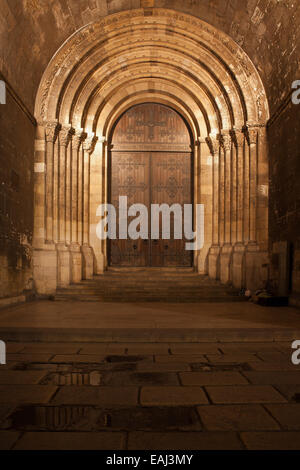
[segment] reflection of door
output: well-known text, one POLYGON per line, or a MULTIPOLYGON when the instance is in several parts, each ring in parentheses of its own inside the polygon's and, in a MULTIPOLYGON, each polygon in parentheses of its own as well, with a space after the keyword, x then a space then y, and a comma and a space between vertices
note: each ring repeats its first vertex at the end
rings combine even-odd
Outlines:
POLYGON ((183 204, 192 203, 192 185, 191 181, 192 163, 190 147, 190 138, 186 125, 180 116, 173 110, 164 106, 156 104, 145 104, 136 106, 125 113, 116 126, 113 137, 110 162, 111 175, 110 201, 118 210, 119 196, 128 196, 128 207, 135 203, 141 203, 147 207, 149 216, 149 231, 148 240, 142 240, 120 239, 117 231, 117 239, 110 242, 110 266, 191 266, 192 262, 191 252, 185 250, 186 239, 174 240, 173 216, 171 213, 171 240, 163 240, 160 234, 156 240, 151 240, 151 204, 167 204, 171 206, 175 204, 181 204, 183 213, 183 204))

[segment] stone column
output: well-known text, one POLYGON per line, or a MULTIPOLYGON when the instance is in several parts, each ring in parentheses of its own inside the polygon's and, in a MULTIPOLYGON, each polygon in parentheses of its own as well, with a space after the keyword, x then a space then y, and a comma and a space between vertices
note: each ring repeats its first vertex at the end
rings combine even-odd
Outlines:
POLYGON ((213 189, 212 200, 213 213, 212 218, 212 245, 209 251, 208 260, 208 273, 210 278, 215 279, 219 279, 219 257, 220 253, 219 232, 219 168, 220 146, 219 141, 217 138, 216 134, 211 134, 207 139, 207 143, 209 147, 210 151, 213 156, 212 175, 212 185, 213 189))
POLYGON ((38 296, 47 298, 55 293, 57 286, 57 253, 53 239, 53 201, 52 197, 53 185, 53 165, 54 145, 56 141, 59 128, 58 121, 44 123, 39 123, 37 130, 35 145, 35 164, 34 168, 35 174, 35 188, 34 186, 35 195, 34 244, 33 267, 33 272, 35 287, 38 296))
POLYGON ((222 211, 220 219, 221 219, 222 225, 223 244, 221 249, 220 260, 220 279, 223 284, 228 283, 231 279, 231 260, 232 254, 231 231, 231 188, 232 190, 231 181, 231 167, 232 161, 231 157, 232 141, 229 131, 224 131, 220 137, 220 141, 222 148, 221 154, 224 154, 224 168, 222 173, 223 177, 222 184, 220 190, 220 196, 222 211), (222 221, 224 216, 224 222, 222 221))
POLYGON ((248 122, 245 131, 248 145, 247 151, 247 155, 249 155, 249 230, 249 239, 246 249, 245 262, 246 284, 247 288, 254 291, 258 288, 263 287, 262 282, 262 266, 265 262, 261 253, 259 245, 257 242, 257 234, 256 230, 257 224, 257 184, 258 178, 257 174, 258 164, 258 136, 259 126, 248 122))
POLYGON ((81 197, 79 199, 79 179, 82 178, 82 169, 79 165, 80 159, 80 155, 82 155, 81 145, 85 135, 82 128, 75 131, 72 140, 72 173, 71 196, 71 242, 70 246, 71 264, 71 282, 76 283, 80 282, 82 278, 82 257, 81 248, 79 242, 79 228, 78 224, 79 206, 79 201, 81 197))
POLYGON ((90 207, 90 157, 93 152, 95 145, 95 136, 93 135, 86 138, 83 143, 83 202, 82 225, 82 243, 83 265, 83 279, 92 279, 94 274, 94 258, 93 251, 90 245, 89 229, 90 225, 90 219, 89 215, 90 207))
POLYGON ((199 203, 204 205, 204 245, 198 256, 198 270, 199 274, 208 274, 208 254, 212 244, 213 206, 212 208, 213 190, 213 152, 212 145, 207 145, 207 140, 202 138, 198 140, 200 144, 199 149, 200 156, 199 157, 199 165, 198 169, 199 185, 200 194, 199 199, 199 203))
POLYGON ((244 229, 244 217, 243 213, 244 207, 244 147, 245 137, 243 131, 235 128, 233 135, 234 147, 234 152, 236 156, 236 172, 237 176, 236 181, 236 229, 235 242, 233 250, 232 265, 231 273, 233 286, 240 289, 245 286, 244 266, 245 252, 244 235, 243 237, 244 229))
MULTIPOLYGON (((102 172, 102 203, 104 204, 108 202, 108 161, 109 149, 107 141, 106 140, 103 144, 103 154, 102 161, 103 159, 102 172)), ((104 270, 106 270, 108 266, 108 240, 102 240, 102 252, 104 255, 104 270)))
POLYGON ((105 155, 106 138, 103 136, 98 138, 96 147, 91 159, 91 190, 90 213, 90 244, 93 250, 95 262, 94 265, 95 275, 103 274, 105 269, 105 255, 103 251, 103 241, 97 237, 96 230, 99 220, 96 214, 98 206, 102 204, 103 174, 103 163, 105 155))
POLYGON ((45 200, 46 208, 46 241, 53 243, 54 239, 53 228, 53 191, 54 187, 53 176, 54 146, 57 139, 58 132, 59 128, 58 121, 46 123, 45 131, 46 143, 46 202, 45 200))
MULTIPOLYGON (((194 159, 193 162, 193 188, 194 192, 193 197, 193 228, 195 231, 197 224, 197 212, 196 210, 197 204, 200 204, 201 197, 200 194, 200 146, 197 140, 194 145, 193 154, 194 159)), ((193 252, 193 266, 196 271, 198 270, 198 260, 199 250, 193 252)))
POLYGON ((71 274, 70 253, 69 248, 66 243, 66 225, 67 203, 67 194, 66 190, 67 186, 67 170, 68 148, 71 137, 71 126, 62 126, 59 136, 58 170, 58 183, 57 216, 58 240, 56 246, 58 253, 58 287, 67 287, 71 281, 71 274))
POLYGON ((43 248, 45 243, 46 235, 46 226, 45 222, 46 218, 45 214, 46 210, 45 204, 46 190, 46 153, 45 132, 44 123, 38 123, 36 134, 35 145, 34 170, 34 231, 33 244, 35 248, 43 248))

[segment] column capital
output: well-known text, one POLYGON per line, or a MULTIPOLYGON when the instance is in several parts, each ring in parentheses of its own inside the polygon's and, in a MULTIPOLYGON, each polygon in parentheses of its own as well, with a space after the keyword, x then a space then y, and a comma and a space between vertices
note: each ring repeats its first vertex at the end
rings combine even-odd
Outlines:
POLYGON ((234 128, 231 131, 231 137, 234 144, 236 148, 242 148, 244 144, 245 137, 244 133, 242 129, 234 128))
POLYGON ((230 130, 223 130, 218 136, 218 138, 220 145, 223 149, 224 151, 228 152, 231 150, 232 140, 230 133, 230 130))
POLYGON ((94 133, 90 134, 86 134, 86 137, 83 142, 83 147, 84 151, 91 155, 93 152, 98 139, 95 135, 94 133))
POLYGON ((67 148, 74 132, 74 130, 71 125, 64 125, 63 127, 62 125, 59 135, 59 139, 60 145, 61 145, 67 148))
POLYGON ((53 143, 56 141, 59 131, 61 127, 57 120, 53 120, 55 121, 49 121, 44 124, 45 128, 45 137, 47 142, 51 142, 53 143))
POLYGON ((220 148, 220 144, 217 137, 217 134, 214 134, 212 133, 206 138, 206 142, 208 146, 212 156, 218 156, 219 148, 220 148))
POLYGON ((254 125, 249 125, 247 122, 247 124, 244 128, 244 130, 245 136, 249 146, 254 145, 257 143, 257 138, 259 127, 260 126, 254 125))
POLYGON ((86 134, 84 132, 82 128, 78 128, 80 129, 74 129, 74 133, 72 137, 72 143, 77 151, 78 151, 81 144, 85 138, 86 134))

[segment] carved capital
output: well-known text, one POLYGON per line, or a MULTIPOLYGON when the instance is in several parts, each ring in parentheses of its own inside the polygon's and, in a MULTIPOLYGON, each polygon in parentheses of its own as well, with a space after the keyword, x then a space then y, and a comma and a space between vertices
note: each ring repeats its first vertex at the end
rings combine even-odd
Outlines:
POLYGON ((66 126, 62 126, 62 127, 59 134, 59 139, 60 145, 61 145, 67 148, 72 137, 73 132, 74 132, 71 125, 64 125, 66 126))
POLYGON ((218 139, 221 147, 222 147, 225 152, 229 152, 231 149, 232 143, 232 139, 229 131, 224 131, 223 133, 218 135, 218 139))
POLYGON ((84 151, 88 153, 90 155, 92 154, 95 148, 96 143, 98 139, 94 134, 91 134, 87 136, 83 143, 83 147, 84 151))
POLYGON ((242 130, 234 129, 231 132, 231 137, 234 144, 236 148, 243 148, 244 144, 244 140, 245 138, 244 134, 242 130))
POLYGON ((85 139, 86 135, 83 131, 83 129, 75 129, 74 132, 74 134, 72 138, 72 147, 77 151, 78 151, 80 146, 84 139, 85 139))
POLYGON ((252 145, 256 145, 257 143, 257 138, 258 132, 260 127, 258 125, 254 124, 247 123, 247 126, 244 127, 244 132, 249 146, 252 145))
POLYGON ((210 134, 209 137, 206 138, 206 142, 212 155, 214 156, 218 156, 219 152, 220 145, 216 135, 214 134, 210 134))
POLYGON ((45 125, 45 137, 47 142, 49 142, 53 143, 56 141, 60 127, 58 121, 54 121, 50 122, 47 122, 45 125))

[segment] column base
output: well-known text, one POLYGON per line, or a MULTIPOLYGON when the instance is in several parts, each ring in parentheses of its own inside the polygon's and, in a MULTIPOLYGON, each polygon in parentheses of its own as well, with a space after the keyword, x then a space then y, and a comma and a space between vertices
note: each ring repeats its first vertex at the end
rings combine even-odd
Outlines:
POLYGON ((232 245, 230 244, 226 244, 222 246, 220 256, 220 277, 221 283, 225 284, 229 282, 231 279, 231 271, 230 266, 231 268, 232 254, 232 245))
POLYGON ((211 247, 209 251, 208 258, 208 274, 211 279, 219 279, 220 273, 220 268, 219 264, 220 258, 220 246, 216 245, 211 246, 211 247))
POLYGON ((196 264, 195 267, 198 273, 199 274, 203 275, 207 275, 208 273, 208 259, 209 247, 203 247, 198 256, 196 260, 196 264))
POLYGON ((69 286, 71 281, 71 274, 70 257, 70 253, 69 249, 66 245, 62 243, 58 243, 56 247, 58 255, 58 267, 57 284, 59 288, 63 288, 69 286))
POLYGON ((232 256, 231 277, 233 286, 238 289, 242 289, 245 285, 245 276, 244 272, 245 266, 245 247, 242 243, 237 243, 234 247, 232 256))
POLYGON ((82 254, 82 278, 86 280, 91 279, 93 279, 94 273, 94 258, 93 251, 91 247, 87 245, 83 245, 81 248, 82 254))
POLYGON ((71 276, 71 283, 79 283, 82 279, 82 255, 81 250, 79 244, 71 244, 70 247, 70 254, 71 276))
POLYGON ((103 274, 105 270, 105 257, 103 253, 95 253, 95 261, 96 259, 95 268, 95 274, 103 274))
POLYGON ((38 296, 47 297, 55 295, 57 287, 57 277, 58 255, 55 244, 45 244, 43 248, 34 248, 33 255, 33 271, 34 285, 36 292, 38 296))
POLYGON ((268 272, 269 256, 268 252, 260 251, 259 245, 254 242, 249 242, 246 248, 245 255, 245 278, 246 288, 254 292, 258 289, 264 288, 268 278, 268 272))

